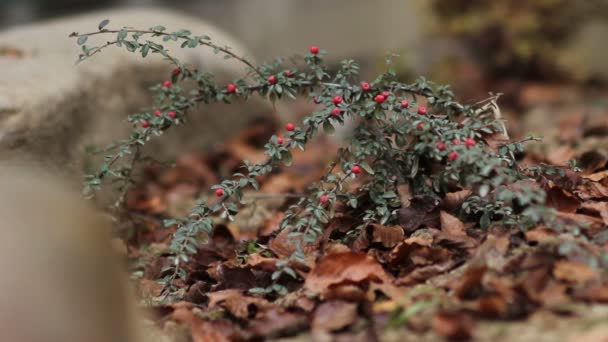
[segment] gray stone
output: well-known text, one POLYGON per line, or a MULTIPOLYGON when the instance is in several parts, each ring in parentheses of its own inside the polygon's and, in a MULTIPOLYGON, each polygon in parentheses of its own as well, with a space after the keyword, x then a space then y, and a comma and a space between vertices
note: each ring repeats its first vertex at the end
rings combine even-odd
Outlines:
MULTIPOLYGON (((246 49, 234 39, 211 25, 194 18, 164 10, 148 9, 105 11, 14 28, 0 33, 0 151, 0 159, 8 159, 16 156, 41 162, 48 167, 54 167, 73 175, 79 175, 85 163, 84 147, 92 144, 104 146, 114 140, 128 137, 132 127, 126 121, 127 115, 152 105, 152 95, 148 89, 150 85, 169 77, 172 67, 158 55, 150 55, 144 59, 123 49, 112 47, 79 64, 75 63, 80 50, 74 39, 67 36, 74 31, 81 33, 95 31, 99 22, 104 19, 111 19, 110 28, 128 26, 145 29, 161 24, 171 30, 188 29, 197 34, 207 34, 216 42, 230 46, 239 54, 249 57, 246 49)), ((233 106, 220 105, 202 106, 190 115, 190 123, 176 128, 158 143, 153 143, 148 150, 160 159, 170 158, 193 149, 201 148, 236 131, 256 114, 271 112, 266 102, 261 101, 233 106)), ((215 73, 221 82, 244 77, 247 70, 235 60, 225 60, 208 48, 180 49, 176 43, 164 43, 177 58, 199 66, 203 70, 215 73)), ((88 44, 108 41, 111 36, 90 36, 88 44)))

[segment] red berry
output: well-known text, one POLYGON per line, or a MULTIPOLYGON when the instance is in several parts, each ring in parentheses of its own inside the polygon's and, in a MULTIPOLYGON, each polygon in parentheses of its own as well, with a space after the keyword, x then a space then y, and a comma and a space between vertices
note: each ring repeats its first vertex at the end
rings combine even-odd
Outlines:
POLYGON ((384 102, 386 98, 382 95, 380 94, 375 97, 376 104, 380 104, 384 102))
POLYGON ((154 113, 155 116, 161 116, 162 112, 160 110, 156 110, 154 113))
POLYGON ((175 68, 172 72, 173 75, 179 75, 181 73, 181 69, 182 68, 179 67, 175 68))
POLYGON ((364 91, 368 91, 372 88, 371 87, 370 83, 366 82, 362 82, 361 85, 362 90, 364 91))
POLYGON ((221 197, 224 195, 224 190, 221 188, 217 188, 215 191, 216 196, 221 197))
POLYGON ((315 55, 319 53, 319 47, 317 46, 312 46, 310 47, 310 51, 312 54, 316 54, 315 55))
POLYGON ((467 138, 465 141, 465 144, 467 148, 469 148, 475 145, 476 143, 476 141, 475 140, 471 138, 467 138))
POLYGON ((401 107, 404 108, 404 109, 409 107, 409 102, 408 100, 405 100, 401 101, 401 107))
POLYGON ((436 146, 439 151, 444 151, 446 148, 446 146, 444 142, 440 141, 438 142, 437 142, 436 146))
POLYGON ((172 84, 170 81, 164 81, 163 83, 163 87, 168 88, 170 88, 172 84))
POLYGON ((290 123, 286 124, 286 130, 289 131, 294 131, 295 129, 295 125, 293 123, 290 123))
POLYGON ((331 114, 331 115, 336 117, 340 116, 341 112, 341 110, 337 107, 336 107, 332 109, 331 114))
POLYGON ((285 76, 288 77, 292 77, 293 75, 292 71, 290 70, 286 70, 285 72, 285 76))
POLYGON ((325 195, 320 196, 320 202, 323 204, 327 204, 329 201, 329 196, 324 194, 325 195))
POLYGON ((176 118, 176 113, 174 111, 170 111, 169 113, 168 111, 168 116, 173 119, 176 118))
POLYGON ((141 123, 141 126, 144 128, 148 128, 150 125, 149 121, 145 120, 141 123))
POLYGON ((315 104, 319 104, 320 102, 317 96, 315 96, 313 97, 313 101, 315 104))
POLYGON ((340 96, 334 96, 333 101, 333 102, 335 105, 339 105, 341 102, 342 104, 343 98, 340 96))
POLYGON ((386 98, 388 98, 390 96, 390 92, 386 91, 384 91, 380 94, 386 98))
POLYGON ((423 106, 420 106, 418 109, 418 114, 423 115, 425 115, 427 112, 427 108, 423 106))
POLYGON ((460 145, 461 143, 461 141, 457 139, 454 139, 453 142, 454 145, 460 145))
POLYGON ((424 122, 423 124, 422 122, 418 124, 417 127, 418 130, 424 130, 424 122))
POLYGON ((277 138, 277 144, 282 145, 284 142, 284 138, 280 136, 278 137, 277 138))
POLYGON ((232 83, 231 83, 226 86, 226 91, 229 93, 234 93, 237 89, 236 85, 232 83))
POLYGON ((451 161, 455 161, 458 157, 459 156, 457 152, 455 151, 453 151, 449 153, 448 157, 451 161))
POLYGON ((353 174, 359 174, 361 173, 361 169, 359 165, 354 165, 351 170, 353 174))
POLYGON ((272 75, 268 77, 268 83, 270 83, 272 85, 276 84, 277 82, 276 76, 272 75))

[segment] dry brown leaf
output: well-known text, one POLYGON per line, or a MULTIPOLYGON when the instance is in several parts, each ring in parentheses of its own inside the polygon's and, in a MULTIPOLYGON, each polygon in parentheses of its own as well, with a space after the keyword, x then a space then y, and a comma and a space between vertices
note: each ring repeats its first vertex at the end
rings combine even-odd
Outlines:
POLYGON ((580 198, 584 200, 597 200, 608 199, 608 187, 599 182, 588 181, 584 181, 582 184, 577 187, 575 194, 580 198))
MULTIPOLYGON (((275 253, 278 257, 285 258, 289 257, 296 251, 297 245, 298 240, 302 241, 302 236, 298 236, 294 237, 290 236, 291 232, 287 230, 283 230, 273 239, 269 242, 268 246, 271 251, 275 253)), ((305 255, 307 255, 313 251, 317 249, 318 243, 306 243, 302 242, 302 249, 305 255)))
POLYGON ((193 313, 193 304, 182 302, 171 306, 175 309, 170 316, 170 319, 174 320, 188 327, 191 332, 193 342, 226 342, 245 339, 243 332, 237 325, 226 320, 215 320, 210 322, 202 320, 193 313))
POLYGON ((209 302, 208 306, 211 308, 218 306, 224 308, 236 317, 246 320, 260 314, 261 311, 267 310, 273 307, 271 303, 262 298, 245 296, 241 290, 231 289, 207 293, 207 297, 209 298, 209 302))
POLYGON ((606 179, 608 179, 608 170, 604 170, 599 172, 588 175, 583 175, 582 177, 591 181, 596 182, 600 182, 606 179))
POLYGON ((463 248, 472 248, 479 244, 477 242, 474 238, 468 236, 466 232, 464 223, 458 218, 447 213, 448 212, 440 211, 441 232, 436 240, 438 244, 445 246, 446 244, 453 245, 457 245, 463 248))
POLYGON ((598 285, 591 286, 577 294, 578 297, 586 300, 603 303, 608 303, 608 282, 598 285))
POLYGON ((311 291, 320 294, 325 294, 332 287, 343 283, 362 284, 372 282, 379 282, 390 281, 390 277, 376 260, 368 255, 350 252, 345 253, 331 254, 325 256, 314 265, 305 282, 304 286, 311 291))
POLYGON ((402 207, 399 211, 399 222, 403 227, 407 233, 411 233, 423 225, 432 226, 436 226, 438 219, 438 214, 435 210, 438 204, 435 198, 428 196, 415 196, 411 201, 411 205, 408 207, 402 207))
POLYGON ((497 295, 489 294, 491 295, 485 295, 477 299, 475 303, 475 309, 477 313, 484 317, 490 318, 494 318, 505 317, 508 312, 508 304, 504 297, 497 295))
POLYGON ((457 261, 453 260, 447 260, 447 261, 425 266, 420 267, 416 267, 413 271, 401 276, 395 281, 395 285, 402 286, 409 286, 417 284, 424 282, 433 277, 437 275, 443 274, 454 268, 457 264, 457 261))
POLYGON ((306 328, 308 324, 308 319, 304 314, 289 312, 279 308, 272 308, 259 317, 250 321, 251 331, 253 335, 264 340, 277 338, 286 335, 292 334, 306 328))
POLYGON ((608 226, 608 202, 593 202, 589 201, 591 202, 586 202, 581 205, 581 210, 589 212, 597 215, 603 220, 604 224, 608 226))
POLYGON ((526 240, 530 242, 541 243, 547 240, 555 238, 557 234, 553 231, 542 226, 539 226, 525 232, 525 234, 526 240))
POLYGON ((466 340, 472 338, 473 335, 474 323, 470 315, 463 312, 439 312, 434 315, 432 322, 433 329, 438 335, 448 339, 457 340, 466 340))
POLYGON ((276 258, 265 257, 258 253, 254 253, 249 255, 247 259, 247 263, 251 268, 265 271, 272 272, 276 270, 277 268, 276 264, 277 260, 276 258))
POLYGON ((333 331, 342 329, 354 323, 357 318, 357 304, 338 300, 330 301, 320 304, 314 313, 312 321, 312 330, 318 330, 333 331))
POLYGON ((596 271, 589 267, 583 264, 575 262, 563 260, 560 260, 555 263, 553 270, 553 274, 555 278, 568 283, 579 284, 583 284, 593 280, 599 277, 596 271))
POLYGON ((402 207, 409 207, 410 205, 411 200, 413 197, 410 184, 408 183, 404 183, 406 184, 402 184, 398 185, 397 190, 401 203, 402 207))
POLYGON ((587 235, 593 236, 598 233, 604 230, 604 223, 602 219, 591 216, 580 214, 572 214, 568 213, 558 212, 557 217, 565 223, 570 224, 574 223, 575 224, 586 227, 584 231, 587 235))
POLYGON ((462 299, 466 299, 475 295, 482 286, 482 280, 488 268, 484 265, 469 265, 462 276, 454 281, 454 284, 450 286, 453 290, 456 297, 462 299))
POLYGON ((451 210, 458 208, 466 199, 468 197, 472 194, 472 190, 462 190, 456 192, 448 193, 446 194, 442 204, 446 209, 451 210))
POLYGON ((380 243, 387 248, 391 248, 395 246, 404 240, 404 232, 402 227, 397 225, 395 226, 385 226, 377 224, 372 224, 372 241, 376 243, 380 243))
POLYGON ((562 212, 573 213, 576 211, 580 204, 580 202, 573 196, 555 186, 546 191, 546 205, 551 208, 555 209, 562 212))
POLYGON ((553 149, 548 152, 546 156, 546 160, 551 164, 559 166, 566 166, 567 162, 575 157, 576 157, 576 151, 569 146, 563 145, 553 149))
POLYGON ((464 224, 461 220, 456 217, 451 215, 444 211, 440 211, 440 219, 441 227, 442 231, 450 235, 457 236, 466 236, 466 233, 464 224))

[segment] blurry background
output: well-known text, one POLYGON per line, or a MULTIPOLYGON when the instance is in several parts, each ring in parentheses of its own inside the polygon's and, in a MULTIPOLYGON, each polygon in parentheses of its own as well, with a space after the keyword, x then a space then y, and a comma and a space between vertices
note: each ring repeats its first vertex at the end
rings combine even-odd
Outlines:
MULTIPOLYGON (((515 135, 530 131, 537 132, 563 143, 559 137, 565 126, 569 129, 591 122, 590 126, 567 134, 576 140, 589 135, 605 134, 608 128, 601 123, 607 121, 605 88, 608 80, 608 64, 604 61, 608 50, 605 39, 608 34, 608 0, 569 1, 565 0, 500 0, 496 1, 474 0, 381 0, 375 1, 353 0, 126 0, 0 0, 0 28, 108 8, 155 6, 195 16, 216 26, 240 40, 259 60, 305 52, 309 45, 318 45, 330 51, 330 62, 336 63, 343 58, 353 58, 361 63, 363 78, 373 77, 385 68, 384 56, 388 51, 401 54, 396 65, 403 80, 412 80, 420 74, 438 82, 452 84, 461 101, 468 102, 485 97, 489 91, 504 93, 501 104, 506 117, 513 118, 511 125, 515 135)), ((564 162, 559 158, 551 162, 564 162)))
POLYGON ((608 68, 602 58, 606 51, 603 41, 608 29, 608 0, 569 1, 565 0, 506 0, 494 1, 472 0, 382 0, 378 1, 342 0, 146 0, 0 0, 0 29, 30 22, 93 11, 97 9, 151 6, 165 8, 195 16, 216 26, 238 38, 260 59, 300 52, 313 43, 328 49, 335 60, 348 57, 356 58, 369 67, 376 67, 386 52, 401 53, 400 70, 407 77, 423 73, 439 81, 456 83, 463 78, 470 88, 469 80, 519 79, 541 81, 555 81, 604 82, 608 77, 608 68))

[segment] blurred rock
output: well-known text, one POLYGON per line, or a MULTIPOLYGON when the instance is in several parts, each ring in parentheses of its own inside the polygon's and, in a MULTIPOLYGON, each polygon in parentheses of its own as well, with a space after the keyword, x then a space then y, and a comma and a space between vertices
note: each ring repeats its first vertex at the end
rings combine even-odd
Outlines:
MULTIPOLYGON (((147 90, 149 86, 169 77, 172 67, 158 55, 150 55, 144 59, 123 49, 112 47, 82 63, 75 65, 80 48, 69 34, 75 31, 80 33, 95 31, 99 22, 104 19, 111 19, 108 29, 128 26, 146 29, 161 23, 174 30, 189 29, 193 32, 208 34, 216 42, 230 46, 239 54, 249 56, 246 49, 224 32, 201 20, 165 10, 139 9, 137 10, 103 11, 14 28, 0 33, 0 156, 1 160, 13 155, 42 162, 45 167, 54 167, 73 175, 79 175, 85 163, 85 147, 91 144, 104 146, 114 140, 128 137, 131 127, 126 121, 127 115, 153 104, 152 94, 147 90)), ((158 143, 151 143, 147 152, 154 151, 154 158, 163 159, 208 145, 234 133, 255 115, 270 113, 269 106, 255 100, 245 105, 201 105, 197 111, 190 114, 190 123, 173 130, 158 143)), ((211 49, 179 49, 177 43, 167 42, 171 52, 180 59, 199 66, 202 70, 215 73, 220 82, 245 76, 246 70, 234 60, 224 60, 222 55, 215 55, 211 49)), ((112 37, 100 35, 89 37, 88 44, 103 43, 112 37)), ((78 182, 81 177, 72 177, 78 182)))

